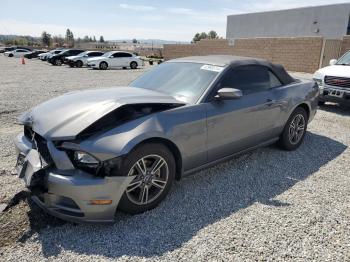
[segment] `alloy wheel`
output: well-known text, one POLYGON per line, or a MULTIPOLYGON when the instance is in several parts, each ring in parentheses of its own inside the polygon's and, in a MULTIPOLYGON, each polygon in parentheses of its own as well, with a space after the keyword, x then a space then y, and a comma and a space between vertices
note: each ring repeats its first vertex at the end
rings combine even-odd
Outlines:
POLYGON ((303 115, 301 114, 297 114, 293 119, 290 124, 289 129, 289 139, 290 143, 294 145, 298 143, 299 143, 303 136, 305 131, 305 119, 303 115))
POLYGON ((168 165, 164 158, 158 155, 147 155, 136 161, 129 171, 128 176, 135 176, 134 180, 129 184, 126 190, 126 194, 129 200, 135 204, 140 205, 146 205, 152 202, 158 198, 161 194, 165 188, 167 184, 169 176, 169 170, 168 165))

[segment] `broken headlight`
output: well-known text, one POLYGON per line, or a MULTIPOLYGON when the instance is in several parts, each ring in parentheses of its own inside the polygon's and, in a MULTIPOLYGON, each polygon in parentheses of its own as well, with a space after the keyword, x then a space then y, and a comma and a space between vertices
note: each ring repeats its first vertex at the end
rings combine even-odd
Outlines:
POLYGON ((96 159, 96 158, 89 154, 85 152, 79 151, 75 151, 74 154, 74 158, 75 162, 77 162, 83 164, 91 164, 89 165, 99 164, 99 160, 96 159))
POLYGON ((100 169, 100 161, 93 156, 85 152, 81 151, 74 151, 73 158, 73 163, 75 167, 84 171, 91 174, 97 175, 100 169))

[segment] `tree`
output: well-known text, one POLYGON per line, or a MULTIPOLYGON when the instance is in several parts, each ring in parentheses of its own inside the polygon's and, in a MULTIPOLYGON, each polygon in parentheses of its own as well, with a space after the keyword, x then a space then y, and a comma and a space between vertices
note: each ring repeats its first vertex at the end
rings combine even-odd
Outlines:
POLYGON ((136 44, 138 42, 137 39, 132 39, 132 43, 136 44))
POLYGON ((211 39, 217 39, 218 37, 217 33, 215 32, 217 31, 211 30, 208 34, 208 38, 211 39))
POLYGON ((71 32, 69 28, 68 30, 67 28, 66 33, 65 39, 67 46, 72 47, 74 46, 74 36, 72 30, 71 32))
POLYGON ((196 33, 193 39, 193 43, 194 42, 200 41, 200 34, 198 33, 196 33))
POLYGON ((216 32, 217 31, 211 30, 208 34, 204 32, 200 33, 196 33, 195 36, 194 36, 192 41, 195 42, 200 41, 202 39, 218 39, 219 37, 216 32))
POLYGON ((52 40, 55 45, 56 43, 56 46, 61 47, 64 45, 65 41, 65 40, 61 35, 55 36, 57 35, 53 36, 52 40))
POLYGON ((207 39, 208 37, 207 33, 203 32, 201 33, 200 34, 200 39, 207 39))
POLYGON ((104 37, 102 36, 100 36, 99 42, 103 43, 104 41, 105 43, 104 37))
POLYGON ((89 36, 85 35, 87 36, 84 36, 83 41, 85 42, 89 42, 89 36))
POLYGON ((96 38, 97 37, 93 36, 93 42, 96 42, 96 38))
POLYGON ((49 47, 51 43, 51 35, 49 34, 45 31, 44 30, 41 36, 41 40, 43 45, 49 47))

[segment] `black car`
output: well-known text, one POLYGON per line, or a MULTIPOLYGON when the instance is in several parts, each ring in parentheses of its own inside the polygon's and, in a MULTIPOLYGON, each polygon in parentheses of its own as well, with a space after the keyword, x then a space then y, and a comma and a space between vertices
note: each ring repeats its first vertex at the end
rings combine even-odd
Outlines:
POLYGON ((32 53, 24 55, 24 57, 29 59, 36 58, 37 58, 39 54, 45 53, 47 51, 39 50, 34 50, 32 53))
POLYGON ((54 65, 55 65, 59 66, 62 65, 66 57, 71 56, 75 56, 83 52, 84 52, 84 50, 78 49, 68 49, 58 54, 54 55, 48 59, 48 62, 54 65))

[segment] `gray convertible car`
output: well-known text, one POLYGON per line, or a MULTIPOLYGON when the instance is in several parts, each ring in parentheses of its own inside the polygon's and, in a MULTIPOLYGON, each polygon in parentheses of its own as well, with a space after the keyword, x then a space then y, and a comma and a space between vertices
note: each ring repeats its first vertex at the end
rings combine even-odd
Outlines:
POLYGON ((25 130, 15 138, 15 144, 18 151, 17 169, 20 176, 31 191, 34 201, 52 215, 71 221, 82 222, 113 222, 117 209, 134 214, 154 208, 165 198, 174 180, 249 150, 277 142, 283 149, 294 150, 302 143, 308 124, 313 118, 316 112, 319 90, 316 83, 294 79, 282 67, 263 60, 240 57, 215 55, 175 59, 162 64, 138 78, 127 87, 110 88, 71 92, 43 103, 23 114, 19 119, 25 130))

